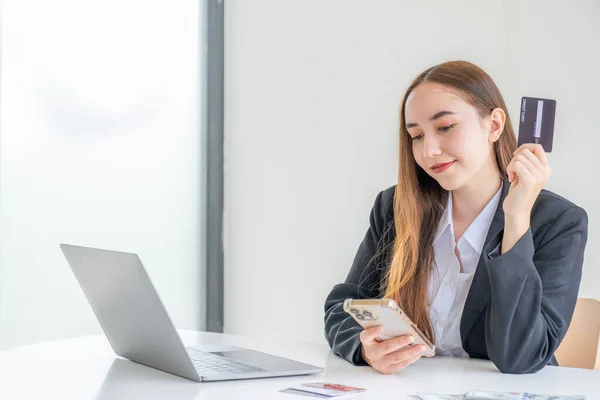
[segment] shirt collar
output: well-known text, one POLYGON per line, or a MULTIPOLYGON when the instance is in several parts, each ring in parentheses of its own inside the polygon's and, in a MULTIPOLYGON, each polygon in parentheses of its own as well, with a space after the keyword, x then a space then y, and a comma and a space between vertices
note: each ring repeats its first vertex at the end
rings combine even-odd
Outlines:
MULTIPOLYGON (((489 228, 499 203, 502 192, 501 187, 464 233, 463 236, 468 243, 479 253, 482 251, 489 228)), ((440 220, 433 244, 435 244, 437 241, 447 229, 452 229, 451 234, 454 238, 453 228, 452 209, 452 193, 448 192, 446 208, 440 220)))
POLYGON ((438 225, 438 229, 434 238, 433 244, 435 244, 446 230, 449 226, 453 230, 452 211, 452 197, 451 192, 447 192, 447 203, 443 214, 438 225))
POLYGON ((478 254, 480 254, 484 246, 487 234, 500 200, 502 189, 500 189, 476 218, 463 234, 464 237, 478 254))

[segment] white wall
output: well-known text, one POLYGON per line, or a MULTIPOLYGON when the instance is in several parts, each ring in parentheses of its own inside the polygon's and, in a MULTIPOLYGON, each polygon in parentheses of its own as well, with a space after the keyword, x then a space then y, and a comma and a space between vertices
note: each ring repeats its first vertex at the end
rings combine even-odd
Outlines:
POLYGON ((452 59, 468 59, 487 70, 501 89, 516 125, 520 98, 524 95, 556 98, 557 104, 554 151, 549 157, 554 173, 547 186, 587 209, 591 223, 580 295, 600 297, 599 279, 600 234, 597 229, 599 192, 594 184, 599 139, 595 126, 600 64, 600 27, 595 19, 600 13, 600 3, 593 0, 568 2, 543 0, 468 1, 255 0, 226 2, 226 38, 225 293, 225 328, 227 332, 278 336, 287 335, 297 340, 323 342, 323 302, 331 287, 344 279, 368 224, 368 215, 377 192, 395 183, 396 173, 397 113, 402 94, 414 76, 431 65, 452 59))
POLYGON ((139 254, 177 327, 199 330, 204 325, 203 266, 202 202, 203 198, 201 111, 202 10, 197 1, 91 0, 3 0, 0 165, 0 348, 101 331, 58 246, 62 242, 135 252, 139 254))

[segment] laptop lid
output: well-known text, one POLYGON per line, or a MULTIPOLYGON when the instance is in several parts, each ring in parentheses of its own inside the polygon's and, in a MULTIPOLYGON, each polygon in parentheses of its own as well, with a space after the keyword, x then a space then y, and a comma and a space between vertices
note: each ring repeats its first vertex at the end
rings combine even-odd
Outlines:
POLYGON ((71 245, 61 243, 60 247, 96 316, 110 344, 117 355, 147 366, 197 381, 201 381, 171 320, 140 260, 136 254, 71 245))

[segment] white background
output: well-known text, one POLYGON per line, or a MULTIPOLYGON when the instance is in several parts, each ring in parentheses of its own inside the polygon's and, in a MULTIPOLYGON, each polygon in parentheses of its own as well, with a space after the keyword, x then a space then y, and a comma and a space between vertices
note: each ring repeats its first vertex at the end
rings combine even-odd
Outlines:
POLYGON ((479 65, 491 75, 504 95, 517 130, 517 114, 521 96, 549 97, 557 100, 554 151, 548 156, 554 172, 547 187, 585 208, 590 218, 589 236, 580 295, 600 297, 598 260, 600 256, 599 214, 595 206, 600 200, 596 185, 599 139, 597 126, 600 60, 600 26, 597 21, 600 3, 593 0, 564 1, 552 0, 458 1, 336 0, 230 0, 226 2, 226 39, 225 292, 225 330, 234 333, 282 336, 301 341, 323 342, 323 301, 333 285, 344 280, 368 224, 368 215, 378 192, 396 182, 398 108, 405 89, 418 73, 434 64, 453 59, 466 59, 479 65))
POLYGON ((197 1, 87 0, 3 0, 0 163, 0 348, 101 331, 58 245, 62 242, 134 252, 139 254, 177 327, 197 330, 204 327, 203 224, 202 126, 201 121, 202 103, 203 9, 197 1))

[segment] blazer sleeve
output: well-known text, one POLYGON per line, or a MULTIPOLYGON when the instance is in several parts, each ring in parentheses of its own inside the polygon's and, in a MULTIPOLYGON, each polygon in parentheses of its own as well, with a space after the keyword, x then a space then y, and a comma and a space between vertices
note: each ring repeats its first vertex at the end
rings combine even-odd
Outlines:
POLYGON ((385 214, 392 203, 392 189, 378 193, 375 203, 370 213, 370 224, 365 236, 360 245, 356 254, 351 268, 344 282, 334 286, 325 301, 324 329, 326 338, 334 353, 352 363, 356 365, 367 365, 361 354, 360 334, 363 329, 358 323, 343 310, 343 303, 346 298, 367 299, 379 297, 382 274, 381 270, 384 266, 383 258, 380 253, 382 238, 385 233, 385 214))
POLYGON ((491 288, 491 304, 487 310, 485 332, 488 356, 502 372, 519 374, 536 372, 548 364, 552 359, 570 324, 578 295, 587 236, 588 216, 582 208, 573 206, 562 213, 544 233, 538 245, 534 247, 534 240, 531 229, 506 253, 500 254, 501 244, 485 256, 491 288))

